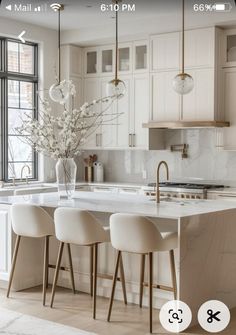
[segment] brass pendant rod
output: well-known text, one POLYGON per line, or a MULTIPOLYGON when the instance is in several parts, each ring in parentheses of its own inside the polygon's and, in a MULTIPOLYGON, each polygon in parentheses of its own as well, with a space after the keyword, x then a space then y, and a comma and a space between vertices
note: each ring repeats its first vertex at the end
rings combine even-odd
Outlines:
MULTIPOLYGON (((115 82, 117 85, 118 75, 118 10, 116 10, 116 51, 115 66, 115 82)), ((118 0, 116 0, 116 5, 118 5, 118 0)))
POLYGON ((61 78, 61 10, 59 7, 58 12, 58 78, 60 84, 61 78))
POLYGON ((184 33, 185 25, 185 0, 182 0, 182 74, 184 73, 185 61, 184 53, 185 51, 185 31, 184 33))

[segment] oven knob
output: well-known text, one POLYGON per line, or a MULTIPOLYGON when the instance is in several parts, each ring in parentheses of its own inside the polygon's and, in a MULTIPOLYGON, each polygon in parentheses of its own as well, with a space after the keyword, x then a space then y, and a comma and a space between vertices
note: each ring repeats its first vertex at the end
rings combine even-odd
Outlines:
POLYGON ((186 198, 189 199, 191 197, 188 195, 186 195, 186 198))
POLYGON ((177 194, 174 194, 173 197, 177 198, 177 194))
POLYGON ((200 196, 196 196, 196 199, 201 199, 201 197, 200 196))
POLYGON ((184 194, 181 194, 181 198, 185 198, 184 194))
POLYGON ((169 194, 167 194, 167 197, 171 197, 171 195, 169 194))

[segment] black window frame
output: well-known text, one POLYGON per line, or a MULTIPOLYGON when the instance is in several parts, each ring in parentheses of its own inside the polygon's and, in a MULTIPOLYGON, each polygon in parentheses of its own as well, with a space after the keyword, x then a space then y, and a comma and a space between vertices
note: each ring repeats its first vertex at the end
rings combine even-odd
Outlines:
MULTIPOLYGON (((33 84, 33 117, 37 119, 38 117, 38 97, 37 95, 39 78, 38 59, 38 43, 27 42, 23 43, 16 39, 3 37, 0 36, 0 72, 1 92, 0 96, 1 118, 1 171, 0 175, 2 180, 6 182, 10 181, 8 173, 8 166, 9 162, 8 155, 8 80, 13 80, 21 82, 29 82, 33 84), (8 71, 8 42, 12 42, 25 45, 29 45, 33 47, 34 55, 33 53, 34 69, 34 74, 28 74, 10 71, 8 71)), ((32 160, 32 178, 29 180, 38 180, 38 155, 34 150, 32 160)), ((27 161, 23 161, 21 162, 27 164, 27 161)))

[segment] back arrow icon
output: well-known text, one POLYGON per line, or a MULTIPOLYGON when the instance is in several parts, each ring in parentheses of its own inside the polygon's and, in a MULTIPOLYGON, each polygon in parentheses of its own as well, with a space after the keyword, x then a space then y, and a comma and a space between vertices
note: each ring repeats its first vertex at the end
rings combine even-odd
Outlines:
POLYGON ((26 32, 27 31, 23 31, 19 34, 18 38, 22 41, 20 42, 25 43, 25 41, 23 37, 26 32))

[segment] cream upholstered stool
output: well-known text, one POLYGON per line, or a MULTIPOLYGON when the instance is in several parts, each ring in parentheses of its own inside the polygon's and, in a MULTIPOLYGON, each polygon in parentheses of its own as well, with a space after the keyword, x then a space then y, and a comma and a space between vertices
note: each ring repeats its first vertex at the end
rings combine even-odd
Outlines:
MULTIPOLYGON (((177 246, 177 233, 166 233, 162 235, 158 230, 154 223, 145 217, 129 214, 116 213, 110 216, 110 225, 111 243, 114 248, 118 250, 111 295, 107 321, 110 321, 111 314, 114 297, 119 260, 122 252, 127 252, 141 254, 142 256, 141 272, 140 291, 140 299, 142 299, 143 292, 144 278, 144 267, 145 255, 148 254, 149 264, 149 281, 147 286, 149 287, 149 322, 150 332, 152 332, 152 300, 153 278, 153 252, 169 251, 171 256, 171 265, 173 288, 163 287, 159 285, 154 285, 154 287, 167 289, 174 292, 176 297, 176 279, 174 263, 174 255, 173 251, 177 246)), ((142 306, 142 300, 139 302, 142 306)))
MULTIPOLYGON (((12 264, 8 286, 7 297, 9 297, 10 292, 14 274, 21 237, 40 238, 45 237, 44 258, 43 283, 43 305, 45 305, 46 299, 46 289, 48 285, 48 269, 56 266, 49 264, 49 237, 55 235, 54 222, 52 217, 42 208, 38 206, 27 204, 14 204, 11 208, 12 227, 14 232, 16 235, 16 241, 13 255, 12 264)), ((70 246, 68 244, 68 251, 72 284, 72 289, 75 293, 75 288, 73 274, 70 246)))
MULTIPOLYGON (((58 273, 61 261, 64 245, 66 243, 74 244, 80 246, 88 246, 93 248, 93 318, 96 319, 96 303, 97 281, 97 277, 100 277, 108 279, 112 279, 112 276, 106 275, 100 275, 97 273, 98 253, 98 244, 106 242, 110 242, 110 230, 105 228, 87 211, 73 208, 59 208, 55 210, 54 217, 56 237, 60 242, 56 269, 54 277, 51 300, 51 307, 53 307, 55 293, 58 277, 58 273)), ((124 279, 124 275, 122 258, 119 258, 118 268, 120 265, 120 280, 121 280, 124 297, 124 302, 127 303, 124 279)))

